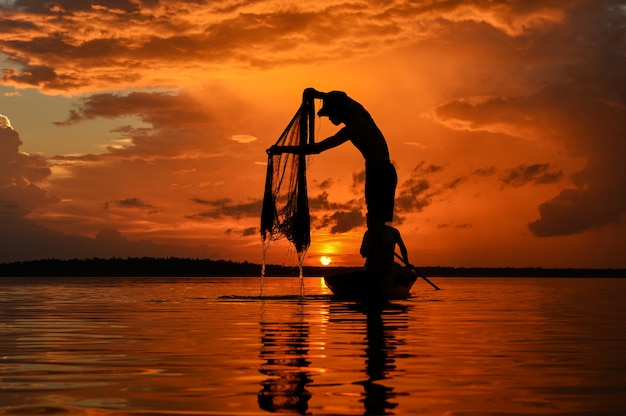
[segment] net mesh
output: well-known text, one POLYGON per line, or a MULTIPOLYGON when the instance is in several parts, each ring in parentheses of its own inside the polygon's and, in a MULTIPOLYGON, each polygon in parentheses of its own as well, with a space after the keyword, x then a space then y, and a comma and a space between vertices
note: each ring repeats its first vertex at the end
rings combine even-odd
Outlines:
MULTIPOLYGON (((306 156, 288 153, 268 155, 266 179, 262 209, 260 231, 264 244, 270 241, 286 238, 292 243, 299 256, 303 256, 310 244, 310 221, 306 177, 306 156)), ((313 142, 315 113, 313 99, 304 98, 300 107, 276 143, 277 146, 298 146, 313 142)))

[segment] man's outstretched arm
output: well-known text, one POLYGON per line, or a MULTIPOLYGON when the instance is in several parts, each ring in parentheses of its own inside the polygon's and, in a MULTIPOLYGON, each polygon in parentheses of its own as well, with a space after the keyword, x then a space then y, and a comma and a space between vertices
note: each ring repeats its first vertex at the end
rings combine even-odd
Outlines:
POLYGON ((339 131, 334 135, 327 138, 319 142, 297 146, 284 146, 274 145, 267 149, 267 154, 273 155, 285 153, 302 154, 307 155, 314 154, 318 154, 329 149, 339 146, 349 140, 345 127, 339 131))
POLYGON ((400 250, 401 255, 403 259, 406 264, 409 264, 408 251, 399 231, 397 231, 396 238, 396 242, 400 250))

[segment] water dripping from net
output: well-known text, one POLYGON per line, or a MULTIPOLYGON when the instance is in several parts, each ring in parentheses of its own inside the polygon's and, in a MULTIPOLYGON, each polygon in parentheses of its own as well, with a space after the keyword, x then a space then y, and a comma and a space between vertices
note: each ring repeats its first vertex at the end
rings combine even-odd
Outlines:
POLYGON ((299 270, 300 290, 300 298, 304 298, 305 293, 304 292, 304 284, 303 267, 304 259, 306 255, 307 251, 308 250, 303 250, 302 252, 298 253, 297 254, 299 266, 299 270))
POLYGON ((264 281, 266 265, 266 258, 270 240, 269 238, 264 238, 266 239, 262 239, 262 265, 261 272, 260 291, 260 295, 258 296, 263 297, 264 281))

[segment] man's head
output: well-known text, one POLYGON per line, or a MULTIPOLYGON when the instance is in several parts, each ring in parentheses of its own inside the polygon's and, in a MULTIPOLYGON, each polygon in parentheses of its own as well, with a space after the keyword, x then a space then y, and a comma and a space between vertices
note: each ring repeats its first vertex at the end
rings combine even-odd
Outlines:
POLYGON ((347 113, 349 109, 349 99, 346 93, 341 91, 332 91, 324 95, 322 107, 318 112, 318 116, 327 116, 333 124, 339 124, 345 121, 347 113))

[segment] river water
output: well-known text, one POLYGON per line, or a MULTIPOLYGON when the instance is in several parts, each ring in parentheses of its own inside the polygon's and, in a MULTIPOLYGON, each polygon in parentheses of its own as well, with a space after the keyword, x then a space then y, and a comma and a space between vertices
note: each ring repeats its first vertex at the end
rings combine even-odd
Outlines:
POLYGON ((261 415, 276 412, 319 415, 613 415, 626 415, 626 279, 562 278, 431 278, 443 290, 435 291, 423 281, 416 281, 411 299, 394 302, 378 310, 365 309, 354 303, 333 300, 321 278, 305 278, 302 297, 299 278, 265 278, 262 297, 258 278, 18 278, 0 277, 0 415, 261 415))

